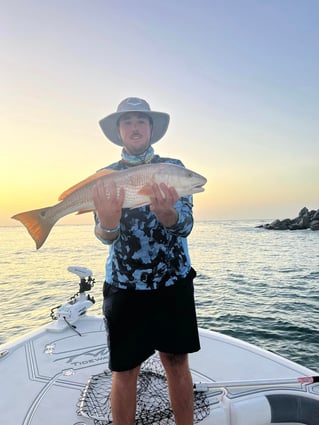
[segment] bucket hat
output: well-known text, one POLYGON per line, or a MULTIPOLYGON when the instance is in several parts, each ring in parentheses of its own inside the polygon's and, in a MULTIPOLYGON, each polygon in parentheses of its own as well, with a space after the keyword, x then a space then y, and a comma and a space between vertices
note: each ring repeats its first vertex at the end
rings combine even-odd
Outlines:
POLYGON ((118 126, 119 117, 128 112, 140 112, 144 113, 150 117, 152 121, 152 132, 150 142, 152 144, 156 142, 162 138, 166 132, 168 127, 170 117, 167 113, 151 111, 150 105, 143 99, 134 97, 130 97, 125 99, 119 104, 116 112, 109 115, 99 121, 99 124, 103 132, 108 139, 117 145, 122 146, 122 142, 119 135, 118 126))

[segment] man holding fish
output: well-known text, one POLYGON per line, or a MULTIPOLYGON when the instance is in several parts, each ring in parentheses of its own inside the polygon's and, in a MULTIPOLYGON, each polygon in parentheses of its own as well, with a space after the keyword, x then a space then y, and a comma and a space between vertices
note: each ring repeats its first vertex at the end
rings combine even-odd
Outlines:
MULTIPOLYGON (((98 180, 93 189, 96 222, 95 233, 99 240, 110 247, 106 268, 106 279, 103 290, 104 296, 103 309, 107 324, 110 355, 110 368, 113 372, 112 379, 111 404, 114 425, 133 425, 135 421, 137 379, 141 363, 158 350, 166 373, 171 403, 177 425, 193 425, 193 385, 188 363, 188 353, 200 350, 193 291, 193 278, 197 275, 191 266, 186 239, 193 227, 192 204, 192 195, 179 196, 175 188, 163 182, 150 184, 146 189, 150 198, 150 204, 135 208, 123 208, 125 196, 125 187, 118 188, 115 181, 111 181, 106 189, 104 180, 98 180)), ((169 114, 152 111, 145 99, 129 98, 122 101, 115 112, 100 121, 101 128, 110 141, 122 147, 122 159, 106 168, 114 170, 128 169, 142 164, 165 163, 183 166, 179 160, 160 157, 154 154, 152 145, 163 137, 169 124, 169 114)))
POLYGON ((110 247, 106 265, 106 277, 103 289, 104 300, 103 309, 107 324, 110 359, 109 365, 112 372, 111 406, 114 425, 134 425, 135 419, 137 378, 141 364, 157 350, 166 372, 171 403, 177 425, 193 425, 193 385, 188 363, 188 353, 200 350, 195 310, 193 280, 197 274, 191 266, 186 239, 193 227, 192 204, 192 194, 202 192, 206 178, 184 167, 180 160, 161 157, 155 154, 152 145, 164 137, 169 123, 169 114, 152 111, 145 100, 137 98, 127 98, 121 102, 116 111, 100 121, 101 128, 108 139, 122 148, 121 160, 97 172, 63 192, 55 205, 16 214, 12 217, 22 223, 36 243, 36 248, 40 249, 56 222, 67 214, 95 211, 95 234, 100 241, 110 247))

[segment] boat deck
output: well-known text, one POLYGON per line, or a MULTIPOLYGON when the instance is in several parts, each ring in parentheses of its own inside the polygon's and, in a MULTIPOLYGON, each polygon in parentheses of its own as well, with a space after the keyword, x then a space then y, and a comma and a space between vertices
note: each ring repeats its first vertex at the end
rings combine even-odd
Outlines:
MULTIPOLYGON (((1 422, 5 424, 26 425, 77 425, 108 424, 99 419, 95 421, 83 415, 83 393, 92 375, 98 375, 107 372, 108 353, 104 323, 102 317, 84 315, 77 320, 75 329, 67 326, 59 321, 55 321, 37 331, 0 347, 0 372, 1 376, 0 391, 1 422)), ((319 418, 319 384, 300 383, 292 382, 301 376, 314 376, 316 372, 239 340, 200 328, 201 350, 189 356, 194 383, 201 383, 205 386, 216 382, 221 382, 220 388, 209 388, 203 392, 209 404, 208 413, 199 418, 201 424, 222 425, 267 425, 271 423, 272 407, 276 401, 270 402, 268 396, 282 395, 294 397, 305 397, 313 403, 312 409, 319 418), (248 380, 252 385, 239 385, 248 380), (262 380, 271 380, 267 385, 262 384, 262 380), (283 378, 284 382, 278 385, 278 378, 283 378), (237 386, 232 385, 234 381, 239 382, 237 386), (222 383, 226 381, 230 381, 227 386, 222 383)), ((175 422, 152 422, 166 424, 175 422)), ((285 406, 290 405, 287 398, 285 406)))

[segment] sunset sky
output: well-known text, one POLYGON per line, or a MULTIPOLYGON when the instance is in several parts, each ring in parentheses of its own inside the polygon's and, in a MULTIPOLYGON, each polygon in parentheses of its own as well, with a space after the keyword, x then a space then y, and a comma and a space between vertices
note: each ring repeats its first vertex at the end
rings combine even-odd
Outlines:
MULTIPOLYGON (((319 209, 319 0, 179 0, 0 0, 0 136, 1 144, 0 167, 1 188, 0 209, 0 225, 19 224, 9 217, 21 211, 53 205, 64 190, 106 165, 119 159, 121 150, 106 139, 98 125, 100 119, 113 112, 123 98, 133 96, 145 98, 154 110, 168 112, 171 117, 170 127, 164 138, 153 146, 158 154, 181 159, 187 167, 208 177, 205 193, 194 195, 196 219, 294 218, 304 205, 311 209, 319 209)), ((93 220, 91 216, 69 217, 65 222, 80 223, 93 220)))

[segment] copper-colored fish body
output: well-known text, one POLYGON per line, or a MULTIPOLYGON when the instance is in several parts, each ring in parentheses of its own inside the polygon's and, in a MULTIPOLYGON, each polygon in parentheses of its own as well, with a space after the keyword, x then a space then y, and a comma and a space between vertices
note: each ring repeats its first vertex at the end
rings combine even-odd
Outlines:
POLYGON ((169 163, 159 163, 155 164, 147 164, 133 167, 128 169, 117 171, 107 169, 103 169, 68 189, 61 194, 59 198, 60 202, 52 206, 16 214, 12 218, 20 221, 27 229, 36 244, 37 250, 42 246, 56 222, 63 217, 69 214, 86 212, 94 210, 93 193, 93 188, 98 180, 102 180, 107 195, 109 191, 111 182, 114 181, 118 191, 123 187, 125 194, 123 208, 135 208, 150 204, 150 198, 152 194, 152 184, 157 183, 157 184, 164 183, 170 187, 174 187, 180 196, 190 195, 195 193, 204 191, 203 185, 206 183, 206 179, 202 176, 184 167, 169 163))

